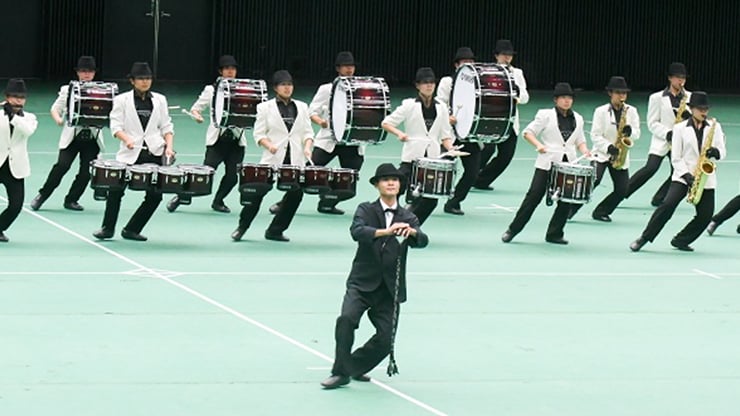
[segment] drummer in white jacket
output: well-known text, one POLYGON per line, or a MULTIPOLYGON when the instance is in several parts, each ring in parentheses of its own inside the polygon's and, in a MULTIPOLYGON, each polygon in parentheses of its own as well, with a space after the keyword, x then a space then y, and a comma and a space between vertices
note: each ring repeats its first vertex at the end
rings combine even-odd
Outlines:
MULTIPOLYGON (((536 150, 538 155, 535 161, 535 170, 531 184, 520 207, 517 212, 514 219, 502 236, 502 241, 507 244, 524 228, 547 191, 551 167, 553 162, 572 161, 576 160, 576 149, 585 155, 590 156, 584 134, 584 121, 581 115, 572 110, 574 93, 569 83, 557 83, 554 89, 554 97, 555 107, 539 110, 534 119, 524 130, 524 137, 536 150)), ((558 244, 568 244, 563 231, 569 211, 574 204, 567 203, 559 200, 549 223, 545 238, 547 242, 558 244)))
POLYGON ((436 78, 432 69, 427 67, 417 69, 415 83, 418 93, 417 97, 403 100, 402 104, 383 120, 382 127, 390 133, 396 135, 403 144, 400 168, 406 179, 402 184, 402 188, 408 187, 407 200, 411 202, 410 210, 416 215, 422 225, 438 204, 437 199, 422 197, 416 198, 411 195, 411 190, 409 186, 412 170, 412 163, 419 158, 440 158, 442 146, 448 151, 453 150, 453 139, 451 127, 449 121, 449 113, 447 105, 435 99, 433 95, 436 85, 436 78), (403 123, 405 132, 398 128, 403 123))

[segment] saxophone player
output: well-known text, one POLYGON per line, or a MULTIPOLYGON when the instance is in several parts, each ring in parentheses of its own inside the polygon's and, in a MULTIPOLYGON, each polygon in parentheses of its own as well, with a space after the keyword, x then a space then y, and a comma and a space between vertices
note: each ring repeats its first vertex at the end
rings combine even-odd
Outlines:
MULTIPOLYGON (((640 136, 640 121, 637 109, 633 106, 626 104, 627 97, 630 90, 624 77, 618 76, 612 76, 606 87, 610 102, 598 107, 594 111, 592 122, 591 136, 595 150, 594 157, 596 164, 596 176, 594 187, 598 186, 607 168, 613 183, 613 191, 608 195, 597 205, 592 214, 594 220, 605 222, 611 222, 610 215, 627 194, 629 178, 629 149, 640 136)), ((570 214, 571 218, 577 212, 581 205, 575 205, 570 214)))
MULTIPOLYGON (((726 156, 725 145, 725 137, 721 126, 716 120, 707 118, 710 106, 707 93, 697 91, 692 94, 688 104, 691 109, 692 116, 689 120, 675 125, 672 131, 672 155, 671 160, 674 170, 670 187, 661 205, 656 209, 639 238, 630 244, 630 250, 637 252, 648 242, 652 242, 672 216, 680 202, 685 199, 695 180, 703 182, 696 167, 709 160, 718 160, 726 156)), ((714 192, 717 184, 716 173, 706 177, 701 198, 695 205, 696 216, 669 242, 672 246, 682 251, 694 251, 689 244, 696 240, 707 227, 711 220, 714 209, 715 197, 714 192)))
MULTIPOLYGON (((675 124, 689 119, 691 115, 686 105, 690 97, 691 93, 684 88, 687 76, 687 70, 683 63, 675 62, 670 64, 668 71, 668 86, 663 90, 651 94, 649 98, 647 117, 647 126, 652 135, 647 162, 644 167, 635 172, 630 179, 626 198, 628 198, 654 176, 659 169, 663 159, 667 156, 670 161, 670 156, 672 136, 672 129, 675 124)), ((662 202, 670 185, 673 170, 671 165, 671 171, 668 177, 652 197, 651 204, 656 207, 662 202)))

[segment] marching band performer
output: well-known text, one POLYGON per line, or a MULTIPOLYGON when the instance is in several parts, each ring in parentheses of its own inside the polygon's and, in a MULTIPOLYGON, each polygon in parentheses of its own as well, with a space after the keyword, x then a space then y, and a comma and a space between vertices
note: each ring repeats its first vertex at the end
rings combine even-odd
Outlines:
MULTIPOLYGON (((628 198, 648 181, 659 169, 663 159, 667 156, 670 162, 671 141, 673 126, 678 122, 689 119, 691 115, 686 105, 692 94, 684 88, 687 76, 687 71, 685 65, 678 62, 669 64, 668 75, 668 86, 663 90, 653 93, 649 98, 647 118, 648 128, 652 135, 648 158, 646 165, 633 174, 629 181, 627 194, 624 198, 628 198)), ((664 198, 671 183, 673 168, 670 163, 671 171, 668 177, 652 197, 651 204, 656 207, 660 205, 664 198)))
POLYGON ((364 202, 357 207, 350 229, 351 236, 358 244, 350 273, 348 277, 340 316, 336 319, 335 332, 335 359, 331 375, 320 384, 326 389, 334 389, 349 383, 351 378, 357 381, 371 381, 366 374, 376 366, 390 353, 389 376, 397 373, 393 351, 395 332, 400 312, 399 304, 406 301, 406 261, 408 248, 425 248, 428 244, 428 237, 420 228, 420 223, 413 213, 400 206, 397 200, 405 175, 389 163, 378 165, 375 175, 369 180, 379 192, 379 198, 373 202, 364 202), (376 330, 375 334, 361 347, 352 352, 354 334, 365 311, 376 330), (404 238, 404 242, 399 242, 396 237, 404 238))
MULTIPOLYGON (((134 62, 128 77, 133 89, 115 97, 110 115, 110 129, 114 137, 121 141, 115 160, 131 165, 148 163, 162 165, 162 157, 173 158, 175 153, 173 148, 174 130, 168 110, 167 100, 164 95, 151 91, 152 81, 152 72, 147 62, 134 62)), ((122 238, 137 241, 145 241, 148 239, 141 232, 162 200, 162 194, 154 190, 147 190, 145 198, 121 232, 122 238)), ((92 234, 98 239, 108 239, 113 237, 124 192, 123 190, 109 190, 105 210, 102 227, 92 234)))
MULTIPOLYGON (((284 163, 303 167, 310 156, 313 142, 313 133, 306 103, 292 98, 294 88, 292 75, 287 70, 279 70, 273 74, 272 83, 276 96, 271 100, 258 104, 254 132, 255 141, 263 150, 260 164, 280 165, 284 163)), ((264 235, 266 239, 288 243, 289 239, 283 233, 289 226, 303 198, 303 192, 301 188, 286 191, 280 203, 280 208, 264 235)), ((231 239, 239 242, 259 211, 264 195, 241 195, 248 202, 241 210, 238 226, 231 234, 231 239)))
MULTIPOLYGON (((707 228, 707 231, 710 236, 713 235, 717 228, 724 222, 736 214, 740 209, 740 195, 736 196, 723 207, 717 214, 713 216, 707 228)), ((737 233, 740 233, 740 224, 737 228, 737 233)))
MULTIPOLYGON (((223 128, 215 126, 209 121, 206 133, 206 148, 204 164, 215 169, 223 162, 225 171, 214 197, 211 207, 215 212, 230 213, 230 209, 225 205, 224 199, 238 183, 238 176, 237 165, 243 161, 247 144, 243 129, 238 127, 229 127, 223 128)), ((204 123, 203 111, 209 109, 215 94, 214 85, 206 85, 202 91, 195 103, 190 108, 191 117, 198 123, 204 123)), ((233 79, 237 77, 238 63, 232 55, 222 55, 219 60, 219 75, 226 79, 233 79)), ((167 203, 167 211, 174 212, 181 204, 186 205, 190 203, 190 196, 182 195, 176 195, 167 203)))
MULTIPOLYGON (((460 150, 470 154, 462 159, 463 173, 455 187, 453 197, 448 200, 444 207, 444 212, 456 215, 465 215, 461 208, 461 202, 465 200, 470 189, 478 176, 480 168, 480 163, 481 147, 479 143, 471 142, 459 143, 460 150)), ((437 89, 437 99, 445 104, 449 107, 453 80, 451 76, 446 76, 440 79, 437 89)), ((460 47, 457 51, 454 60, 454 65, 455 69, 467 63, 472 63, 476 60, 473 51, 468 47, 460 47)), ((453 113, 449 117, 450 125, 454 125, 457 121, 453 113)))
MULTIPOLYGON (((670 187, 663 202, 654 212, 642 234, 628 246, 636 253, 648 242, 653 242, 670 218, 681 201, 687 199, 687 193, 691 194, 695 182, 700 180, 701 169, 697 170, 697 166, 701 161, 718 160, 726 156, 724 131, 717 121, 707 119, 710 104, 706 93, 697 91, 692 94, 688 104, 691 108, 692 118, 673 127, 671 159, 674 170, 670 187)), ((670 242, 672 246, 682 251, 694 251, 690 244, 698 238, 711 222, 715 201, 715 190, 717 183, 716 173, 712 174, 703 173, 706 177, 700 199, 694 202, 696 215, 670 242)))
POLYGON ((22 79, 9 79, 5 91, 5 99, 2 103, 2 113, 0 117, 0 183, 6 187, 8 205, 0 214, 0 242, 9 242, 9 238, 4 233, 11 225, 19 215, 23 207, 25 178, 30 175, 30 163, 27 148, 27 140, 36 130, 38 123, 35 115, 23 110, 26 103, 27 90, 25 83, 22 79))
MULTIPOLYGON (((556 84, 553 92, 555 107, 547 109, 540 109, 537 113, 534 120, 524 129, 524 137, 538 152, 532 181, 523 201, 512 222, 501 238, 504 243, 510 242, 524 227, 527 223, 547 192, 550 170, 553 162, 568 161, 576 160, 576 148, 584 155, 590 156, 584 134, 584 122, 581 115, 571 109, 575 95, 569 83, 562 82, 556 84)), ((569 211, 574 204, 567 203, 559 200, 549 223, 545 238, 547 242, 558 244, 568 244, 563 231, 569 211)))
POLYGON ((439 158, 441 145, 448 151, 454 150, 448 109, 447 105, 434 99, 433 95, 436 85, 436 78, 432 68, 424 67, 417 70, 415 84, 418 91, 418 97, 403 100, 402 104, 383 120, 382 127, 387 131, 397 136, 403 144, 400 169, 406 179, 401 188, 408 188, 407 200, 412 200, 410 209, 417 217, 422 225, 438 204, 437 198, 413 197, 410 185, 412 169, 412 163, 419 158, 439 158), (406 131, 401 131, 398 126, 403 123, 406 131))
MULTIPOLYGON (((501 175, 511 162, 514 156, 520 129, 519 112, 516 110, 512 124, 509 139, 497 144, 486 144, 481 153, 481 169, 474 185, 475 189, 488 190, 493 190, 492 183, 501 175), (496 156, 491 159, 496 151, 496 156)), ((526 80, 522 70, 511 65, 515 54, 514 48, 510 40, 497 40, 494 52, 496 63, 505 67, 513 76, 514 84, 515 106, 527 104, 529 100, 526 80)))
MULTIPOLYGON (((69 170, 74 159, 79 155, 79 170, 64 200, 63 207, 69 210, 80 211, 84 209, 78 202, 90 180, 90 162, 95 159, 104 146, 102 129, 98 127, 88 126, 71 127, 66 125, 63 116, 66 111, 69 92, 69 85, 63 85, 58 92, 58 96, 52 105, 50 112, 52 117, 57 125, 63 126, 59 143, 58 159, 49 173, 46 181, 29 205, 35 211, 39 209, 59 185, 63 177, 69 170)), ((83 83, 93 81, 96 73, 96 63, 93 56, 80 56, 75 69, 78 80, 83 83)))
MULTIPOLYGON (((593 219, 604 222, 611 222, 610 216, 625 196, 627 192, 629 177, 628 171, 629 165, 629 149, 640 136, 640 120, 636 108, 625 103, 630 90, 624 78, 620 76, 612 76, 606 88, 610 99, 609 103, 596 108, 593 114, 591 136, 595 150, 594 157, 596 161, 596 176, 594 188, 600 183, 607 168, 613 183, 613 191, 608 195, 597 205, 592 214, 593 219)), ((572 209, 569 218, 574 215, 582 205, 577 205, 572 209)))

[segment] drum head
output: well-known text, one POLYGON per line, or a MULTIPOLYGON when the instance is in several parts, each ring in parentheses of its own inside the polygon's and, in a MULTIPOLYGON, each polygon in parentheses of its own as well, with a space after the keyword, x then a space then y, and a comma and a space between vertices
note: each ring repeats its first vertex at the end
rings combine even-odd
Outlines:
POLYGON ((223 119, 224 111, 224 107, 225 97, 229 90, 229 85, 228 80, 223 79, 219 79, 215 86, 215 90, 213 100, 211 107, 212 123, 215 127, 220 127, 223 119))
POLYGON ((464 64, 458 68, 454 80, 450 100, 450 108, 452 115, 456 117, 457 121, 453 128, 458 138, 464 138, 468 137, 476 121, 476 115, 478 112, 478 103, 476 99, 479 92, 479 85, 478 74, 475 68, 472 64, 464 64))
POLYGON ((347 102, 348 98, 349 84, 345 78, 340 77, 335 80, 332 88, 332 92, 330 100, 330 126, 334 134, 335 140, 341 140, 343 137, 347 127, 348 122, 347 118, 348 118, 349 103, 347 102))
POLYGON ((67 125, 71 127, 75 125, 79 114, 79 109, 76 105, 78 102, 77 97, 81 96, 80 95, 80 83, 77 81, 71 81, 68 88, 67 104, 66 113, 65 117, 67 125))

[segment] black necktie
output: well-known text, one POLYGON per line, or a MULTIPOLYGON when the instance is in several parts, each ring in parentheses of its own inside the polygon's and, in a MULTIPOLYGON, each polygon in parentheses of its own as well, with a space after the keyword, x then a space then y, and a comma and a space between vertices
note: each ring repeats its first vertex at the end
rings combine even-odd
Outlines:
POLYGON ((397 210, 398 209, 390 208, 385 208, 384 211, 386 213, 390 212, 391 213, 394 215, 396 214, 397 210))

